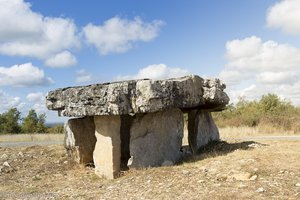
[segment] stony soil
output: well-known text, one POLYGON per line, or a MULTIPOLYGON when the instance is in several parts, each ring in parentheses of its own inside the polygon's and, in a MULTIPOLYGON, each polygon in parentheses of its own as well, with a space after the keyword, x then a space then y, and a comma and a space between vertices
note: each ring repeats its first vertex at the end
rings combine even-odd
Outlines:
POLYGON ((19 148, 0 148, 0 199, 211 199, 300 199, 300 141, 264 141, 260 143, 249 141, 228 141, 211 145, 196 155, 188 157, 181 163, 175 166, 136 170, 123 171, 119 179, 111 180, 105 180, 94 175, 92 167, 76 165, 68 159, 62 146, 58 145, 50 146, 36 146, 19 148))

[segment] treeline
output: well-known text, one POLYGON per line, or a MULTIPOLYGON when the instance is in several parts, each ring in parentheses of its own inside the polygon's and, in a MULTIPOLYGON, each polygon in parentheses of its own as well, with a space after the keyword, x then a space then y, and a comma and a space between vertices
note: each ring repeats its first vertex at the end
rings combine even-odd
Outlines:
POLYGON ((285 100, 280 99, 276 94, 268 94, 262 96, 260 100, 247 101, 243 98, 239 98, 239 101, 235 104, 230 104, 227 109, 222 112, 212 114, 216 122, 219 127, 237 127, 241 126, 258 127, 270 128, 280 130, 292 131, 296 133, 300 133, 300 108, 293 105, 289 102, 285 100))
POLYGON ((32 133, 62 133, 64 128, 60 125, 52 127, 48 127, 45 125, 46 115, 44 114, 40 114, 38 115, 34 109, 31 109, 28 113, 26 117, 22 118, 21 116, 21 112, 16 109, 18 108, 12 108, 5 112, 1 114, 0 115, 0 134, 5 134, 32 133))

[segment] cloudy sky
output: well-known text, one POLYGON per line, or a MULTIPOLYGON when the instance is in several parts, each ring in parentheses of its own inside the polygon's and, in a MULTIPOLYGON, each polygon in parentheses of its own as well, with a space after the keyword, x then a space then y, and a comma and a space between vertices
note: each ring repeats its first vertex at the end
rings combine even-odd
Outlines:
POLYGON ((216 0, 190 1, 176 0, 151 0, 146 1, 134 0, 76 0, 0 0, 0 114, 12 107, 16 107, 25 115, 31 107, 39 113, 46 113, 48 122, 62 121, 66 118, 58 118, 56 112, 45 110, 44 99, 47 91, 63 87, 103 82, 124 79, 149 78, 159 79, 194 74, 204 77, 220 77, 227 85, 227 92, 234 103, 239 95, 249 99, 256 99, 267 93, 275 93, 299 106, 300 98, 300 0, 232 0, 220 1, 216 0))

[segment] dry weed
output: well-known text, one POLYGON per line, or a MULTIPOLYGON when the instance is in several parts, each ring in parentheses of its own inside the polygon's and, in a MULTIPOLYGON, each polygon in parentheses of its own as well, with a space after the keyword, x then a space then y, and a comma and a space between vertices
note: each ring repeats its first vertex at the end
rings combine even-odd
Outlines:
POLYGON ((204 148, 196 155, 188 158, 176 166, 152 168, 140 170, 131 170, 123 172, 120 178, 113 180, 107 180, 97 177, 94 173, 92 168, 73 164, 66 156, 63 147, 58 145, 42 147, 38 146, 23 148, 0 148, 0 164, 7 162, 14 170, 0 173, 0 195, 11 194, 52 194, 53 199, 300 199, 300 189, 297 185, 300 181, 300 164, 299 157, 300 145, 299 141, 266 141, 259 143, 252 141, 228 141, 212 144, 204 148))
POLYGON ((11 134, 7 135, 0 135, 0 142, 30 142, 34 141, 38 142, 53 141, 63 141, 64 135, 62 134, 11 134))

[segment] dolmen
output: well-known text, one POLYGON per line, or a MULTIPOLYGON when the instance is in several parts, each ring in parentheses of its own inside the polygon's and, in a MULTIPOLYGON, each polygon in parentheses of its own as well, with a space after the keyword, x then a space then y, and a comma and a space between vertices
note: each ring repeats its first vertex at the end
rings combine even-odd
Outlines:
POLYGON ((46 105, 48 109, 58 111, 59 116, 73 117, 65 123, 65 147, 69 155, 78 162, 82 164, 94 163, 96 175, 112 179, 118 176, 121 169, 128 167, 133 168, 145 168, 173 164, 179 161, 182 156, 182 141, 184 130, 184 113, 188 117, 188 141, 191 152, 195 153, 200 148, 212 141, 219 140, 219 133, 210 113, 224 109, 230 100, 224 90, 226 86, 218 79, 204 79, 196 75, 185 76, 185 77, 162 80, 153 80, 147 79, 124 81, 58 89, 49 92, 46 98, 46 105))

